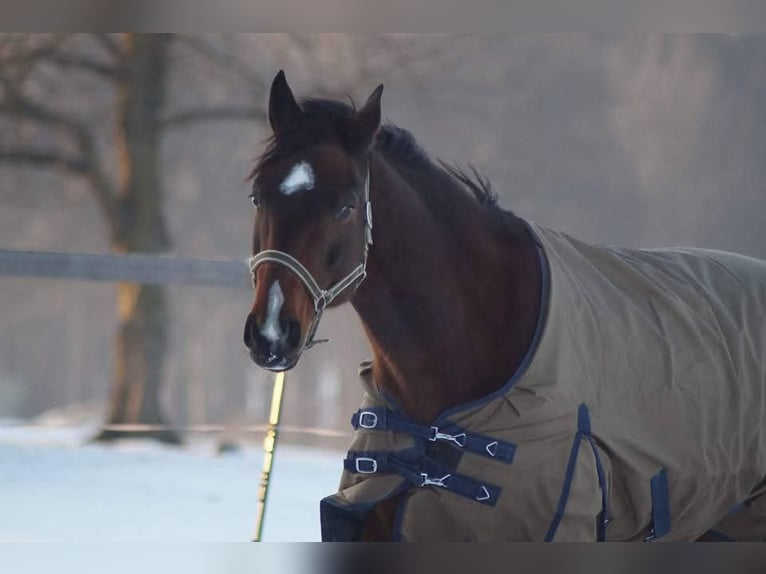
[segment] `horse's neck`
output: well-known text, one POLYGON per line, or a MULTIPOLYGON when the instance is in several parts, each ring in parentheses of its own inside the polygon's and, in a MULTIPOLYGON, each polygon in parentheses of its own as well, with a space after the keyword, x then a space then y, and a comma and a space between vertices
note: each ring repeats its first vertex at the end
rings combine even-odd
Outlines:
POLYGON ((373 379, 414 419, 427 423, 445 409, 480 397, 500 387, 515 371, 531 343, 540 307, 540 270, 536 249, 523 223, 509 215, 506 223, 489 226, 484 207, 459 189, 443 189, 443 201, 461 202, 454 221, 446 221, 398 173, 378 157, 373 160, 371 169, 374 239, 368 263, 368 276, 355 295, 353 304, 361 319, 374 353, 373 379))

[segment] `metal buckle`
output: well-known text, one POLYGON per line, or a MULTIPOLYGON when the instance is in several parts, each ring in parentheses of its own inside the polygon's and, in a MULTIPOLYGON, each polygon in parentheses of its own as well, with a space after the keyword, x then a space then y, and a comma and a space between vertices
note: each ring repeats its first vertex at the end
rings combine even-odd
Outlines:
POLYGON ((490 456, 495 457, 497 453, 498 447, 498 441, 493 441, 485 446, 485 450, 490 456))
POLYGON ((481 485, 479 493, 475 498, 476 500, 481 502, 487 500, 491 498, 491 495, 486 486, 481 485))
POLYGON ((378 416, 376 413, 369 411, 360 411, 358 421, 358 426, 367 429, 372 429, 376 428, 378 420, 378 416), (366 419, 370 422, 365 422, 366 419), (364 418, 367 417, 367 419, 364 418))
POLYGON ((465 444, 466 438, 466 434, 464 433, 460 433, 456 435, 453 435, 450 440, 456 443, 459 447, 463 448, 465 444))
POLYGON ((447 488, 447 484, 445 483, 451 476, 451 474, 447 474, 439 478, 429 477, 427 473, 420 473, 422 481, 420 485, 421 487, 430 486, 437 486, 443 488, 447 488))
POLYGON ((464 433, 460 433, 456 435, 452 435, 447 433, 443 433, 439 431, 438 427, 434 426, 431 426, 431 435, 428 440, 434 442, 437 440, 444 440, 449 441, 454 443, 461 448, 465 446, 466 434, 464 433))
POLYGON ((355 459, 355 468, 357 473, 362 474, 372 474, 377 472, 378 468, 378 464, 376 460, 372 458, 368 457, 359 457, 355 459), (370 468, 365 469, 360 466, 360 463, 365 463, 370 465, 370 468))

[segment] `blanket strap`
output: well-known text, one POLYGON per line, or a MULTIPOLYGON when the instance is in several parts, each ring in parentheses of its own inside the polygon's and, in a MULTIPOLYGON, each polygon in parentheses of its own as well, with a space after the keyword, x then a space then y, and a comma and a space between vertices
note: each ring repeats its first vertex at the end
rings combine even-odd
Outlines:
POLYGON ((344 461, 344 469, 349 472, 357 474, 368 475, 378 473, 394 473, 403 477, 411 484, 416 487, 431 487, 442 488, 461 496, 489 506, 495 506, 502 490, 500 487, 479 481, 470 477, 450 472, 436 461, 421 454, 408 461, 404 452, 398 456, 385 451, 349 451, 347 457, 344 461))
POLYGON ((650 480, 650 485, 652 504, 652 528, 650 533, 644 540, 645 542, 649 541, 653 541, 667 534, 671 529, 669 492, 668 483, 667 469, 663 468, 655 475, 650 480))
POLYGON ((469 433, 455 425, 449 424, 441 427, 422 425, 414 422, 386 407, 372 407, 358 410, 352 417, 351 423, 355 430, 360 429, 401 432, 417 439, 432 441, 443 441, 448 442, 468 452, 510 464, 513 460, 516 448, 515 444, 495 439, 491 437, 473 433, 469 433))
POLYGON ((557 507, 545 538, 546 542, 553 541, 557 530, 565 512, 572 484, 581 442, 584 438, 591 447, 594 455, 599 486, 601 491, 601 500, 602 508, 598 518, 596 536, 596 541, 605 541, 606 527, 610 520, 608 516, 608 495, 606 482, 602 464, 592 436, 589 411, 584 403, 578 407, 577 430, 570 452, 561 493, 557 507))

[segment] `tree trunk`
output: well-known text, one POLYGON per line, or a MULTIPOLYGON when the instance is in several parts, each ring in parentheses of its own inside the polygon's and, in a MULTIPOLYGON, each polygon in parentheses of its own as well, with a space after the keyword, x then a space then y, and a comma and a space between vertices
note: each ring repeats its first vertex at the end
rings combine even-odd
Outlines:
MULTIPOLYGON (((124 34, 122 47, 124 69, 117 84, 118 114, 116 140, 119 157, 118 188, 118 220, 112 239, 113 249, 119 252, 158 252, 166 250, 169 245, 164 213, 160 167, 161 133, 159 118, 164 102, 169 36, 156 34, 124 34)), ((107 425, 120 424, 161 425, 165 423, 160 401, 167 344, 168 308, 164 287, 124 284, 118 284, 118 332, 115 344, 115 358, 107 425)), ((180 443, 180 437, 173 431, 155 430, 128 432, 105 428, 95 439, 107 441, 122 438, 151 438, 170 443, 180 443)))

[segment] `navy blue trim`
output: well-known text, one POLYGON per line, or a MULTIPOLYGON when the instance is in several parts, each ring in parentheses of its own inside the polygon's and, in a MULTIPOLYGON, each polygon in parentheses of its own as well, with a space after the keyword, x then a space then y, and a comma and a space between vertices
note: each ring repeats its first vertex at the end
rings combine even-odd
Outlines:
POLYGON ((596 468, 599 486, 601 491, 602 507, 597 526, 597 542, 603 542, 606 538, 606 527, 610 520, 608 513, 608 489, 605 475, 599 454, 592 435, 586 435, 585 437, 591 447, 596 463, 596 468))
POLYGON ((609 521, 608 512, 608 489, 605 475, 598 450, 593 439, 591 429, 591 424, 588 407, 583 402, 578 409, 578 430, 586 440, 590 446, 594 456, 599 487, 601 492, 601 510, 598 519, 596 535, 596 539, 599 543, 605 541, 606 531, 606 527, 609 521))
POLYGON ((587 418, 587 408, 583 411, 584 404, 578 410, 578 429, 575 435, 571 449, 566 469, 563 486, 554 516, 545 537, 545 542, 552 542, 557 530, 565 512, 575 468, 581 442, 583 437, 581 427, 583 424, 583 417, 587 418))
POLYGON ((526 226, 535 243, 539 256, 541 275, 541 296, 540 311, 535 331, 530 346, 516 371, 508 381, 497 390, 476 400, 447 409, 438 415, 434 420, 434 424, 443 424, 450 416, 485 404, 507 393, 524 375, 533 361, 544 332, 550 304, 550 271, 548 259, 542 246, 542 242, 532 228, 526 221, 522 220, 526 226))
POLYGON ((469 433, 454 423, 449 423, 440 427, 423 425, 416 423, 386 407, 372 407, 360 409, 351 417, 351 425, 356 429, 402 432, 416 439, 431 441, 440 440, 477 455, 511 464, 515 455, 516 445, 512 443, 476 433, 469 433))
POLYGON ((409 488, 408 482, 404 478, 401 482, 380 498, 371 501, 343 504, 334 499, 338 496, 338 493, 331 495, 321 499, 320 503, 329 505, 339 509, 351 511, 365 513, 369 511, 378 504, 387 500, 403 492, 409 488))
POLYGON ((582 434, 587 436, 591 434, 591 427, 588 407, 583 403, 578 406, 578 431, 582 434))
MULTIPOLYGON (((532 238, 537 250, 541 275, 540 298, 540 310, 534 334, 529 348, 515 372, 505 384, 495 391, 477 399, 442 411, 433 421, 433 425, 442 426, 449 423, 448 417, 485 404, 506 394, 523 376, 529 368, 536 354, 546 326, 551 300, 550 294, 551 288, 551 274, 549 262, 541 240, 530 224, 522 219, 524 225, 532 238)), ((382 387, 377 387, 377 392, 394 413, 405 416, 403 410, 394 397, 389 394, 382 387)))
POLYGON ((671 529, 669 490, 667 473, 667 469, 663 468, 655 475, 650 480, 650 484, 652 504, 652 532, 648 538, 650 540, 657 539, 667 534, 671 529))
POLYGON ((553 541, 557 530, 564 515, 570 492, 578 454, 581 442, 584 438, 590 446, 594 455, 599 486, 601 491, 601 511, 599 515, 596 534, 596 539, 600 542, 605 540, 606 526, 609 522, 608 513, 608 497, 605 473, 595 444, 591 432, 591 424, 588 407, 584 403, 579 405, 577 417, 577 427, 566 469, 562 490, 557 507, 545 538, 546 543, 553 541))
POLYGON ((320 502, 320 522, 322 541, 358 541, 358 539, 345 540, 338 540, 337 535, 340 529, 348 532, 355 529, 354 525, 361 530, 363 520, 367 514, 372 511, 375 506, 404 492, 409 488, 408 482, 402 478, 401 482, 380 498, 376 500, 344 504, 337 500, 337 493, 323 498, 320 502), (338 520, 342 514, 347 529, 338 528, 337 523, 331 522, 331 518, 338 520), (340 512, 330 513, 328 507, 335 509, 340 512))
POLYGON ((385 451, 349 451, 344 461, 344 470, 355 474, 370 475, 380 473, 394 473, 403 477, 411 484, 416 487, 429 487, 440 488, 466 498, 488 506, 495 506, 502 491, 501 487, 450 471, 438 462, 425 456, 419 456, 413 459, 411 450, 392 453, 385 451), (363 469, 359 469, 359 461, 364 461, 368 466, 363 469), (432 482, 426 482, 423 475, 427 476, 432 482), (441 479, 444 481, 438 483, 434 482, 441 479))

